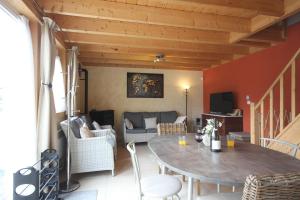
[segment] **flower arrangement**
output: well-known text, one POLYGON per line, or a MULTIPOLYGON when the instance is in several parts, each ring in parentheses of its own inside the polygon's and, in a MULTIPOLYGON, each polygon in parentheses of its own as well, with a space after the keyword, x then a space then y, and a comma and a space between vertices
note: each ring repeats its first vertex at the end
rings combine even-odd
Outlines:
POLYGON ((203 133, 206 134, 211 135, 214 129, 216 129, 222 127, 222 123, 218 121, 219 120, 212 118, 214 119, 207 119, 207 123, 205 127, 202 130, 203 133))
POLYGON ((207 123, 206 126, 202 129, 202 133, 204 133, 203 140, 204 145, 209 146, 210 146, 210 138, 213 131, 213 130, 217 130, 216 129, 221 127, 222 125, 222 123, 218 121, 219 120, 212 118, 214 119, 207 119, 207 123))

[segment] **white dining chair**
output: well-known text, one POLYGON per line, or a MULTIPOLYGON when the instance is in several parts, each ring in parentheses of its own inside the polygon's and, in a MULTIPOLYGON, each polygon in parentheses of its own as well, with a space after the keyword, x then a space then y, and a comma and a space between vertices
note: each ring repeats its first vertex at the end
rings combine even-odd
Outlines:
POLYGON ((180 191, 182 187, 182 185, 179 179, 175 177, 167 175, 156 175, 149 177, 141 178, 140 169, 138 159, 136 154, 135 143, 133 142, 129 142, 127 146, 127 149, 130 153, 131 159, 132 161, 135 178, 138 185, 139 197, 138 199, 141 200, 144 198, 142 197, 151 198, 159 198, 164 199, 169 198, 173 199, 174 196, 176 196, 178 200, 180 200, 180 198, 178 194, 180 191))

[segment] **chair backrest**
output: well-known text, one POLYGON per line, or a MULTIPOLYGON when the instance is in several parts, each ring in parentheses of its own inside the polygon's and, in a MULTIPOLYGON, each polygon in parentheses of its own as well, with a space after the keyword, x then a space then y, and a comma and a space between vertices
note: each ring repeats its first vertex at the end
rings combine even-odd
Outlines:
POLYGON ((140 181, 141 177, 139 164, 138 159, 136 153, 135 143, 132 141, 127 144, 127 150, 129 151, 131 158, 133 166, 134 174, 136 181, 138 185, 139 192, 141 195, 141 185, 140 181))
POLYGON ((295 157, 299 148, 298 145, 290 143, 286 141, 276 139, 266 138, 260 138, 261 142, 261 146, 265 147, 266 148, 270 148, 274 150, 277 150, 284 153, 288 153, 291 156, 295 157))
POLYGON ((273 175, 259 176, 249 175, 246 179, 245 185, 244 187, 242 200, 250 200, 279 199, 283 199, 296 200, 300 199, 300 173, 289 173, 287 174, 279 174, 273 175))

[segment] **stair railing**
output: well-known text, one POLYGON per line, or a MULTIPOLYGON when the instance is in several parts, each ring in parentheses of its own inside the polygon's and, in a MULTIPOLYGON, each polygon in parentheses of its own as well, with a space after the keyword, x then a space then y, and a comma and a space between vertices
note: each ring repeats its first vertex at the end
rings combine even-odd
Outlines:
POLYGON ((269 137, 270 138, 275 138, 277 134, 283 131, 285 124, 285 113, 287 112, 284 105, 285 101, 289 100, 291 103, 291 109, 290 120, 293 121, 296 116, 296 63, 297 59, 300 54, 300 48, 297 51, 282 71, 262 97, 257 103, 250 103, 250 118, 251 122, 250 125, 251 139, 251 143, 255 144, 259 144, 261 138, 269 137), (284 76, 290 68, 291 82, 291 92, 290 99, 285 98, 284 76), (279 83, 279 119, 276 115, 276 111, 274 108, 274 92, 275 88, 279 83), (279 130, 276 130, 278 126, 276 126, 277 122, 279 123, 279 130), (265 106, 268 99, 269 101, 269 106, 265 106), (266 128, 268 125, 268 131, 266 128))

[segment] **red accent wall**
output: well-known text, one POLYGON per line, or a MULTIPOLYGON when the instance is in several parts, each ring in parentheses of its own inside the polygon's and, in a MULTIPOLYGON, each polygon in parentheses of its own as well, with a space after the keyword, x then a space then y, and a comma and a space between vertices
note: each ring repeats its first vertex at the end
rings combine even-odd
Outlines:
MULTIPOLYGON (((270 86, 294 54, 300 47, 300 23, 288 27, 287 34, 288 38, 285 42, 264 50, 231 62, 204 71, 204 111, 209 113, 209 99, 211 93, 219 92, 232 91, 235 96, 235 107, 244 110, 244 131, 250 132, 250 109, 246 102, 246 97, 248 94, 253 102, 257 102, 270 86)), ((296 73, 300 80, 300 67, 297 67, 296 73)), ((299 82, 298 80, 296 87, 299 94, 300 92, 299 82)), ((300 102, 299 95, 297 97, 297 101, 300 102)))

